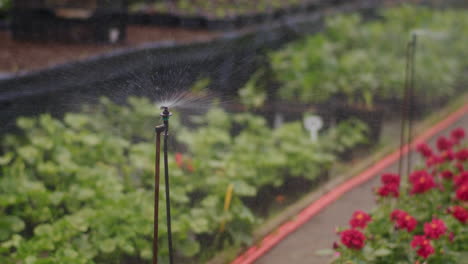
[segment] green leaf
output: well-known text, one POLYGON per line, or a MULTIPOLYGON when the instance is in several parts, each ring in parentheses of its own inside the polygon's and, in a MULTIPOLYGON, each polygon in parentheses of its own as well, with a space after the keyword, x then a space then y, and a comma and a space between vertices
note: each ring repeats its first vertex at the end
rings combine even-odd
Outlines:
POLYGON ((117 241, 113 239, 108 239, 101 241, 99 247, 102 252, 105 253, 111 253, 115 250, 117 245, 117 241))
POLYGON ((375 256, 382 257, 389 255, 392 253, 389 249, 385 248, 381 248, 377 250, 374 253, 375 256))

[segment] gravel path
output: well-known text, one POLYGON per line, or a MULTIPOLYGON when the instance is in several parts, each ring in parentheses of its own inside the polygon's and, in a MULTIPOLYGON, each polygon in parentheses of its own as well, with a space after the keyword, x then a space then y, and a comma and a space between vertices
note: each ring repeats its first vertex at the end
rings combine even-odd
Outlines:
MULTIPOLYGON (((329 206, 292 234, 279 243, 278 245, 261 258, 254 263, 259 264, 327 264, 331 260, 330 256, 320 256, 316 254, 317 250, 330 248, 338 238, 334 231, 337 226, 347 226, 347 222, 354 211, 358 209, 369 211, 375 206, 374 196, 372 192, 373 188, 379 185, 379 175, 375 175, 373 179, 345 194, 338 200, 329 206)), ((456 127, 463 127, 468 130, 468 115, 465 114, 459 121, 449 127, 440 134, 446 134, 456 127)), ((396 162, 383 171, 385 172, 398 172, 398 162, 396 162)), ((419 155, 413 155, 412 164, 418 163, 419 155)), ((433 146, 438 134, 428 142, 433 146)))

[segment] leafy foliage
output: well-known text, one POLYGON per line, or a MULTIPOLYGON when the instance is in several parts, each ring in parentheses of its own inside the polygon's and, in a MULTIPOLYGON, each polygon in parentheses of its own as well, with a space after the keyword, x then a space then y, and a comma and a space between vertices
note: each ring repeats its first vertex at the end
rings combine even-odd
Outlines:
MULTIPOLYGON (((0 158, 0 262, 5 263, 103 263, 148 263, 152 256, 154 146, 151 132, 159 121, 156 117, 156 107, 146 99, 130 98, 127 106, 120 106, 104 98, 101 105, 87 108, 81 113, 67 113, 61 121, 45 114, 35 118, 20 118, 17 123, 22 133, 5 136, 2 142, 3 154, 0 158)), ((279 186, 292 177, 305 177, 312 179, 331 166, 338 151, 344 147, 348 148, 363 141, 364 137, 354 138, 352 143, 347 136, 366 133, 359 122, 348 121, 326 132, 318 143, 311 142, 300 123, 291 123, 274 130, 268 128, 263 118, 249 114, 229 114, 218 108, 213 108, 203 116, 193 116, 196 127, 183 127, 175 114, 170 124, 177 133, 177 143, 187 150, 186 154, 172 153, 169 158, 173 212, 173 234, 178 256, 204 258, 228 244, 245 244, 250 242, 252 228, 262 220, 241 199, 255 196, 260 188, 267 186, 279 186), (233 197, 227 209, 224 202, 229 186, 233 186, 233 197)), ((167 263, 167 230, 161 225, 159 241, 161 248, 160 263, 167 263)), ((162 207, 159 222, 164 223, 165 215, 162 207)), ((160 195, 161 204, 164 204, 164 195, 160 195)))
POLYGON ((351 103, 363 104, 371 108, 377 99, 385 99, 402 98, 405 78, 406 52, 407 43, 413 33, 418 35, 418 41, 416 52, 416 92, 422 100, 450 96, 455 94, 454 86, 460 73, 466 70, 467 63, 466 56, 466 35, 460 32, 468 32, 468 20, 465 11, 446 10, 436 11, 421 7, 402 6, 404 7, 381 10, 381 19, 365 22, 356 14, 335 16, 327 19, 324 32, 303 39, 289 45, 283 49, 271 54, 272 67, 283 86, 278 93, 282 98, 314 103, 323 102, 334 96, 343 96, 351 103))

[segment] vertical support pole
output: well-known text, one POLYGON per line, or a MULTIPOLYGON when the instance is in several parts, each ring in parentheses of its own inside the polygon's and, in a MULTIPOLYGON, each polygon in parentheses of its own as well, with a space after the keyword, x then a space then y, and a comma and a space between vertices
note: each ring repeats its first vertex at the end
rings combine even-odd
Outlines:
POLYGON ((412 146, 410 145, 412 140, 412 130, 414 106, 414 102, 415 68, 415 59, 416 53, 417 35, 413 33, 412 38, 410 45, 410 62, 409 89, 409 94, 408 117, 408 137, 407 141, 408 141, 409 150, 407 160, 407 175, 409 175, 411 171, 412 163, 412 146))
POLYGON ((168 160, 168 144, 169 132, 168 134, 169 128, 169 119, 172 114, 169 111, 167 107, 162 107, 163 111, 161 114, 163 120, 164 130, 164 165, 165 179, 166 201, 166 207, 167 225, 168 237, 169 259, 170 264, 174 263, 173 260, 173 248, 172 239, 171 216, 170 193, 169 173, 168 160))
POLYGON ((159 228, 158 222, 159 212, 158 214, 159 206, 159 200, 160 178, 160 142, 161 134, 164 128, 163 126, 157 126, 155 130, 156 132, 156 145, 155 149, 156 153, 155 160, 155 171, 154 175, 155 175, 154 198, 154 223, 153 246, 153 264, 158 264, 158 226, 159 228))
MULTIPOLYGON (((403 148, 405 144, 406 122, 408 114, 409 96, 409 89, 410 61, 411 45, 412 44, 408 43, 406 53, 406 66, 405 71, 404 94, 404 98, 403 103, 401 107, 401 115, 400 138, 400 142, 399 155, 400 153, 398 168, 398 173, 402 179, 404 178, 403 173, 403 148)), ((407 181, 402 181, 405 182, 407 181)))

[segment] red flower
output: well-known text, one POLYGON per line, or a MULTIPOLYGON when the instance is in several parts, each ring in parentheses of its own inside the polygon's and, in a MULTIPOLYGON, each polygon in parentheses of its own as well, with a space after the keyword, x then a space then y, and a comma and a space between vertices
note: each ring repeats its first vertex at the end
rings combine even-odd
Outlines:
POLYGON ((460 172, 464 172, 464 167, 462 163, 459 163, 455 164, 455 166, 459 171, 460 172))
POLYGON ((384 185, 380 187, 377 191, 377 192, 380 196, 385 197, 390 196, 397 197, 399 196, 400 176, 397 174, 386 173, 381 176, 381 181, 384 185))
POLYGON ((458 143, 458 142, 464 138, 465 138, 465 132, 463 128, 456 128, 458 129, 454 129, 451 133, 451 137, 454 141, 458 143))
POLYGON ((462 185, 456 190, 456 198, 462 201, 468 201, 468 183, 466 183, 462 185))
POLYGON ((371 216, 365 212, 360 210, 358 210, 354 212, 350 221, 349 222, 350 226, 353 228, 365 228, 367 225, 371 220, 371 216))
POLYGON ((177 152, 176 154, 175 152, 175 159, 177 166, 177 167, 181 168, 183 165, 183 155, 181 153, 177 152))
POLYGON ((411 174, 409 179, 412 184, 411 194, 416 194, 423 193, 435 187, 436 187, 436 185, 432 176, 426 171, 424 170, 420 170, 422 171, 416 171, 411 174))
POLYGON ((392 221, 395 221, 407 215, 408 215, 407 212, 404 211, 399 209, 396 209, 391 213, 390 218, 392 221))
POLYGON ((425 143, 420 143, 422 144, 417 145, 416 150, 422 155, 427 158, 431 157, 433 154, 433 152, 431 148, 425 143))
POLYGON ((424 236, 414 236, 413 241, 412 239, 411 246, 414 248, 418 248, 417 253, 420 256, 424 258, 428 258, 430 255, 434 253, 434 249, 431 244, 429 240, 424 236))
POLYGON ((453 142, 445 137, 443 136, 442 136, 438 138, 437 143, 437 147, 439 151, 444 151, 449 149, 453 146, 453 142))
POLYGON ((396 228, 401 229, 405 229, 409 232, 413 231, 416 227, 417 226, 417 222, 415 218, 410 215, 407 212, 397 209, 392 212, 390 216, 392 221, 396 222, 396 228))
POLYGON ((444 234, 447 230, 447 228, 445 224, 442 220, 438 219, 433 219, 431 222, 427 223, 424 224, 424 232, 426 236, 432 239, 437 239, 444 234))
POLYGON ((450 209, 450 213, 459 221, 464 224, 466 224, 468 221, 468 210, 467 210, 461 206, 455 206, 450 209))
POLYGON ((349 229, 342 232, 341 233, 341 242, 347 247, 351 249, 359 250, 363 248, 365 244, 366 237, 363 233, 357 230, 353 229, 349 229))
POLYGON ((464 172, 461 172, 460 175, 454 178, 455 185, 459 187, 460 186, 468 183, 468 171, 464 172))
POLYGON ((443 158, 436 155, 434 155, 427 158, 426 162, 426 166, 429 167, 433 167, 431 166, 437 165, 444 162, 444 159, 443 158))
POLYGON ((394 197, 399 197, 399 186, 395 184, 388 184, 380 187, 377 191, 378 194, 383 197, 393 196, 394 197))
POLYGON ((464 162, 462 161, 467 161, 468 159, 468 149, 465 148, 460 150, 456 153, 455 154, 455 158, 459 161, 464 162))
POLYGON ((450 149, 448 150, 447 150, 442 153, 440 158, 444 161, 451 161, 455 159, 455 156, 452 150, 450 149))
POLYGON ((417 222, 415 218, 408 214, 403 217, 397 220, 397 228, 400 229, 405 229, 409 232, 411 232, 416 228, 417 224, 417 222))
POLYGON ((452 179, 453 177, 453 173, 451 171, 447 170, 446 170, 442 172, 441 173, 441 177, 444 179, 452 179))
POLYGON ((389 184, 394 184, 399 186, 400 184, 400 176, 398 174, 386 173, 381 176, 381 182, 386 185, 389 184))

